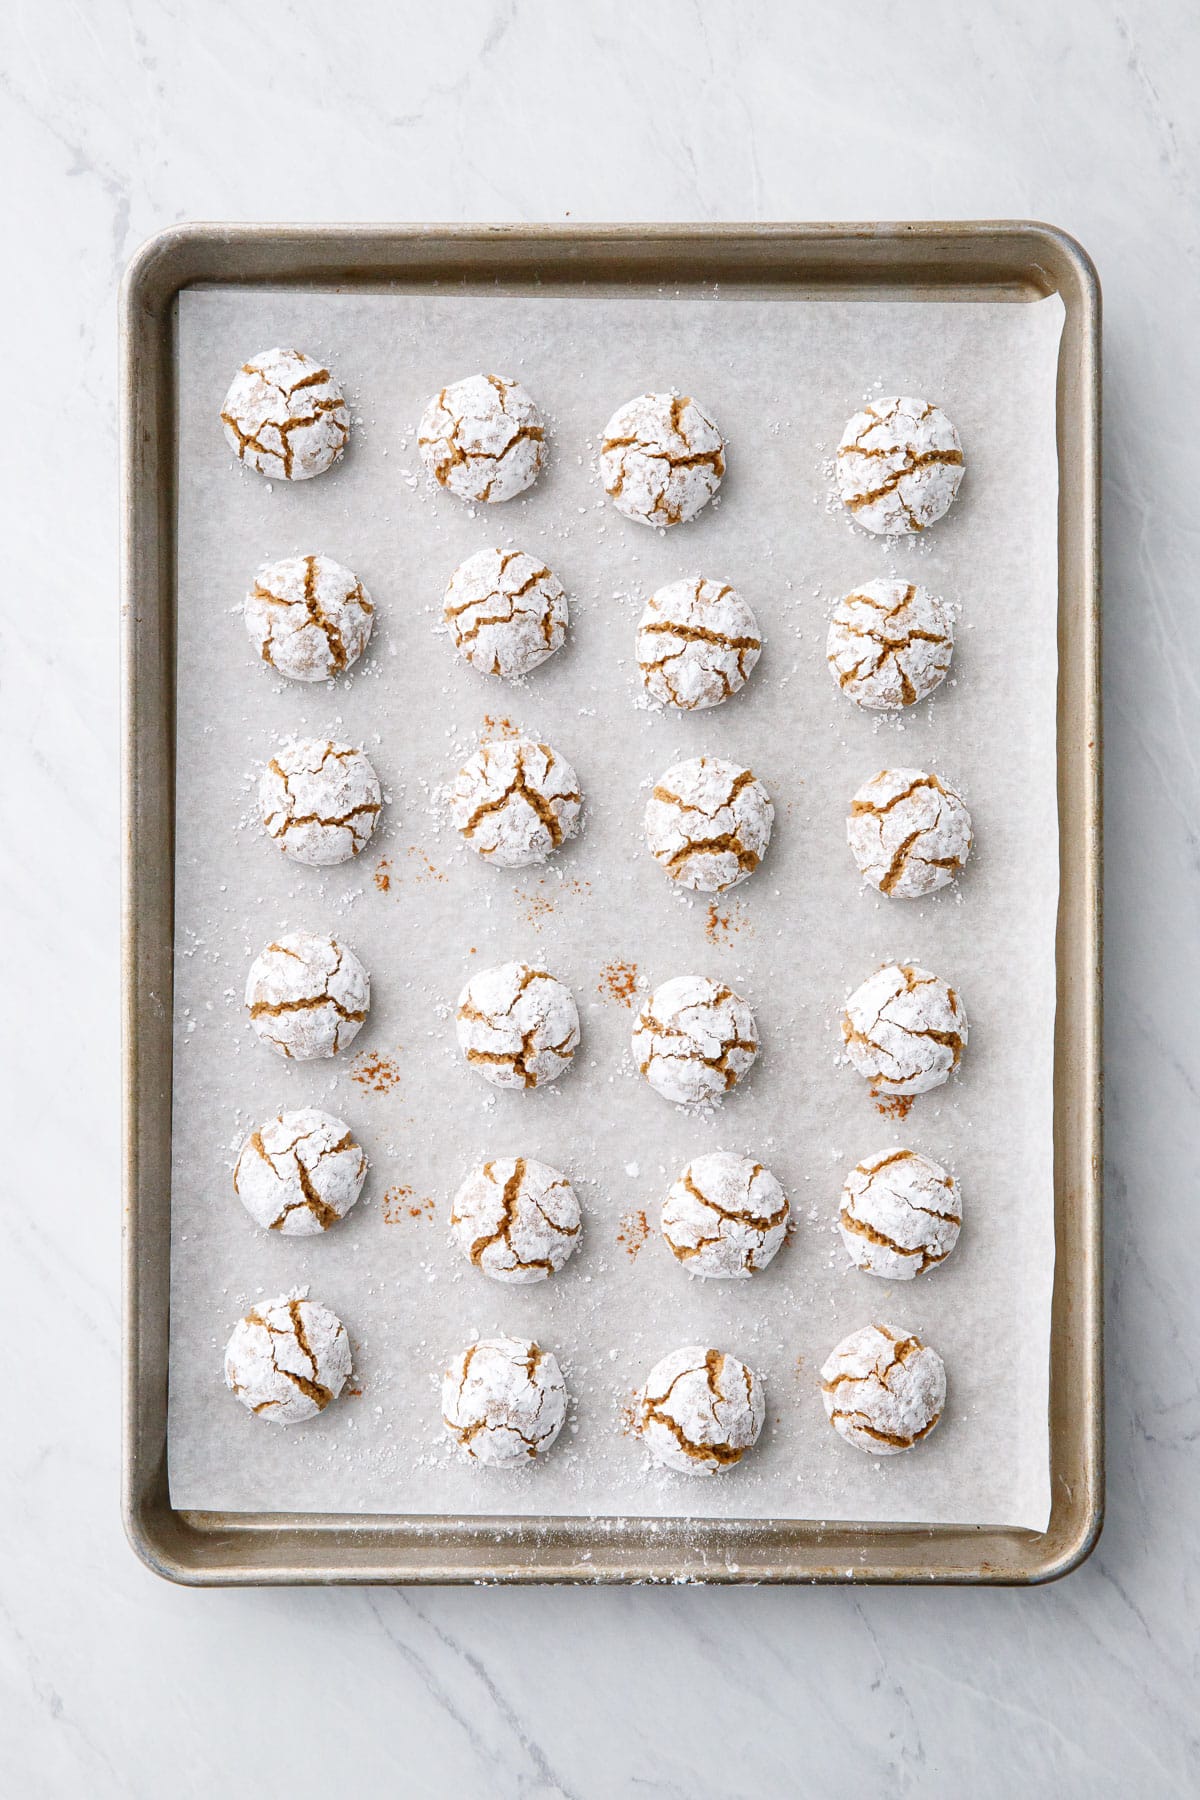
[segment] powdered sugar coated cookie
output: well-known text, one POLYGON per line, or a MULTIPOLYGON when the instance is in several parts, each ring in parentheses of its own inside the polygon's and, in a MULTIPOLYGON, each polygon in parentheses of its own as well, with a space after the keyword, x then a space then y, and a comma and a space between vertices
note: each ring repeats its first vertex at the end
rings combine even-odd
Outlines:
POLYGON ((770 840, 775 811, 767 792, 751 770, 721 758, 699 757, 675 764, 658 779, 645 810, 645 833, 649 850, 667 873, 684 887, 705 892, 722 892, 742 881, 757 868, 770 840))
POLYGON ((451 816, 456 827, 479 856, 500 867, 513 868, 543 863, 578 829, 582 799, 577 775, 569 763, 546 744, 523 738, 503 738, 483 743, 460 771, 450 791, 451 816))
POLYGON ((671 1103, 687 1106, 713 1104, 745 1077, 758 1054, 759 1042, 754 1015, 746 1001, 731 988, 708 977, 687 975, 673 978, 653 990, 638 1013, 632 1034, 632 1055, 639 1070, 654 1090, 671 1103))
POLYGON ((445 1372, 442 1389, 443 1422, 457 1445, 473 1460, 495 1466, 533 1458, 545 1453, 557 1438, 566 1415, 566 1388, 556 1357, 535 1342, 501 1337, 480 1340, 456 1355, 445 1372))
POLYGON ((552 975, 522 962, 511 962, 478 972, 467 984, 458 998, 456 1020, 458 1042, 468 1063, 491 1084, 502 1087, 531 1089, 555 1080, 570 1066, 580 1039, 578 1011, 570 989, 552 975))
POLYGON ((776 1176, 753 1159, 718 1150, 692 1159, 673 1184, 662 1207, 661 1228, 668 1247, 689 1273, 704 1278, 746 1278, 768 1265, 784 1241, 790 1205, 776 1176))
POLYGON ((876 970, 847 1000, 843 1020, 843 1036, 851 1062, 878 1094, 913 1095, 924 1093, 944 1083, 959 1063, 967 1043, 969 1025, 958 993, 939 977, 915 965, 888 963, 876 970))
POLYGON ((914 1335, 899 1332, 887 1326, 874 1323, 851 1333, 835 1347, 820 1370, 823 1400, 827 1416, 843 1439, 874 1455, 890 1456, 911 1448, 933 1432, 942 1415, 946 1397, 946 1372, 941 1356, 914 1335))
POLYGON ((234 1191, 257 1224, 287 1236, 316 1235, 330 1228, 346 1215, 359 1199, 367 1169, 366 1157, 347 1126, 340 1119, 311 1107, 279 1114, 250 1134, 241 1149, 233 1177, 234 1191))
POLYGON ((739 691, 748 679, 761 653, 760 631, 751 608, 732 586, 698 576, 666 584, 652 595, 638 624, 636 654, 646 692, 655 700, 680 710, 698 710, 718 705, 739 691))
POLYGON ((343 1323, 327 1307, 306 1297, 306 1290, 255 1305, 234 1329, 225 1351, 224 1368, 226 1385, 250 1412, 273 1423, 285 1425, 313 1418, 339 1396, 352 1370, 349 1338, 343 1323))
POLYGON ((685 1474, 711 1475, 734 1466, 757 1441, 765 1418, 765 1396, 762 1384, 745 1364, 721 1350, 687 1345, 667 1355, 652 1369, 639 1396, 636 1413, 639 1436, 652 1457, 664 1467, 685 1474))
POLYGON ((564 1266, 576 1247, 581 1229, 580 1206, 570 1182, 557 1169, 530 1157, 487 1161, 473 1169, 454 1196, 450 1222, 452 1237, 464 1256, 484 1273, 501 1282, 527 1284, 544 1280, 564 1266))
POLYGON ((543 416, 521 382, 486 373, 464 378, 442 389, 428 404, 418 427, 418 446, 424 462, 438 483, 465 500, 482 503, 500 503, 514 497, 535 482, 546 456, 543 416))
POLYGON ((666 527, 690 520, 714 497, 725 472, 724 440, 715 423, 696 401, 687 396, 660 393, 638 395, 619 408, 605 427, 600 456, 600 469, 606 492, 622 515, 648 525, 666 527))
POLYGON ((343 863, 361 851, 374 831, 382 806, 381 788, 373 766, 362 749, 325 739, 286 742, 268 761, 259 784, 259 807, 264 829, 287 857, 309 866, 324 867, 343 863))
POLYGON ((962 1216, 961 1199, 956 1182, 938 1163, 910 1149, 892 1149, 864 1159, 845 1177, 838 1224, 844 1246, 859 1269, 888 1280, 908 1280, 945 1260, 957 1244, 962 1216))
POLYGON ((953 653, 953 626, 949 612, 921 586, 902 581, 874 580, 861 585, 839 601, 830 621, 826 650, 830 671, 844 693, 860 707, 877 710, 899 710, 917 703, 933 693, 948 673, 953 653))
POLYGON ((971 817, 960 795, 936 775, 913 769, 886 769, 873 776, 853 797, 847 822, 848 843, 860 873, 882 893, 892 898, 922 898, 954 880, 965 865, 973 844, 971 817))
POLYGON ((956 428, 938 406, 924 399, 891 396, 875 400, 848 421, 837 450, 836 471, 839 496, 856 521, 875 534, 916 533, 942 518, 957 494, 964 471, 963 453, 956 428))
POLYGON ((257 1035, 285 1058, 302 1060, 332 1056, 351 1042, 366 1019, 370 1004, 370 979, 355 953, 331 937, 302 932, 285 935, 268 945, 250 966, 244 1002, 257 1035))
POLYGON ((526 675, 553 655, 565 642, 569 613, 567 598, 561 583, 544 564, 524 552, 492 549, 477 552, 461 564, 452 577, 444 599, 443 613, 459 654, 479 671, 513 681, 526 675))
POLYGON ((350 419, 341 388, 328 369, 307 355, 293 349, 275 348, 252 358, 236 372, 220 411, 225 437, 237 457, 265 476, 300 481, 324 473, 341 457, 349 437, 350 419))
POLYGON ((310 554, 274 562, 261 570, 244 601, 244 621, 249 636, 261 660, 289 679, 305 682, 332 680, 352 667, 363 651, 372 631, 374 604, 359 578, 329 556, 310 554))

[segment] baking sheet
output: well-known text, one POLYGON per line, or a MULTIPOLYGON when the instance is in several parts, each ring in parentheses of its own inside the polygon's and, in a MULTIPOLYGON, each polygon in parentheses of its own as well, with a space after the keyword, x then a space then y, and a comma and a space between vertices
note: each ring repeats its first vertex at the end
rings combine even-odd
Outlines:
POLYGON ((1053 1235, 1051 1095, 1057 883, 1055 370, 1062 306, 816 301, 644 293, 587 297, 206 290, 181 295, 176 1029, 169 1461, 173 1505, 200 1509, 841 1518, 1044 1527, 1049 1507, 1046 1412, 1053 1235), (830 500, 826 465, 845 419, 869 392, 929 392, 959 424, 969 466, 960 501, 924 539, 892 545, 859 532, 830 500), (632 1016, 604 979, 612 963, 634 963, 649 984, 695 969, 728 978, 755 1005, 765 1048, 751 1077, 709 1120, 676 1113, 637 1079, 626 1056, 632 1016), (508 720, 552 741, 578 768, 589 804, 585 831, 545 872, 488 870, 454 838, 435 797, 479 736, 508 720), (751 762, 777 800, 776 833, 765 866, 715 910, 675 894, 640 844, 645 785, 676 758, 707 751, 751 762), (961 989, 972 1025, 962 1074, 896 1125, 882 1120, 839 1052, 837 1013, 845 992, 888 955, 919 959, 961 989), (923 581, 962 607, 952 682, 911 720, 881 722, 851 708, 829 679, 822 654, 828 608, 852 584, 887 573, 923 581), (644 387, 694 391, 727 432, 730 468, 718 506, 663 537, 616 516, 591 469, 596 437, 617 402, 644 387), (620 1416, 644 1372, 671 1346, 714 1341, 751 1363, 768 1384, 768 1426, 754 1455, 721 1479, 691 1480, 650 1470, 620 1416), (443 1360, 476 1331, 534 1335, 560 1355, 575 1403, 552 1456, 513 1472, 480 1470, 448 1455, 436 1390, 443 1360), (757 1155, 789 1189, 798 1230, 770 1269, 747 1284, 690 1281, 653 1234, 634 1256, 637 1228, 687 1157, 720 1146, 757 1155), (332 474, 290 489, 233 466, 215 418, 232 369, 248 354, 282 340, 320 354, 344 380, 356 421, 350 454, 332 474), (447 379, 483 367, 522 376, 548 413, 552 462, 528 497, 475 513, 425 485, 413 436, 424 399, 447 379), (745 694, 717 711, 681 719, 639 706, 631 638, 646 593, 699 570, 735 582, 755 607, 767 646, 745 694), (356 865, 325 873, 291 867, 252 825, 252 774, 283 736, 329 731, 366 744, 391 797, 382 829, 356 865), (460 1262, 445 1238, 449 1196, 473 1160, 523 1152, 566 1169, 586 1210, 586 1241, 561 1277, 531 1289, 501 1288, 460 1262), (263 560, 323 549, 359 572, 378 602, 375 636, 359 671, 330 690, 279 682, 253 660, 239 617, 241 593, 263 560), (302 1428, 272 1431, 237 1407, 220 1380, 224 1338, 248 1303, 303 1283, 347 1320, 361 1391, 302 1428), (886 763, 931 766, 962 787, 974 814, 978 846, 959 889, 914 904, 863 892, 842 837, 849 795, 886 763), (363 1202, 320 1241, 260 1233, 232 1195, 229 1171, 244 1133, 279 1108, 308 1103, 339 1112, 357 1131, 374 1165, 363 1202), (899 1140, 936 1156, 960 1177, 967 1224, 947 1266, 911 1284, 886 1285, 848 1269, 832 1224, 845 1168, 899 1140), (921 1333, 946 1356, 951 1397, 941 1429, 913 1456, 876 1462, 842 1443, 824 1422, 815 1370, 838 1337, 871 1317, 921 1333), (464 555, 492 543, 531 549, 560 574, 573 601, 570 646, 516 690, 474 674, 437 630, 444 581, 464 555), (491 1090, 458 1059, 450 1011, 467 972, 517 955, 551 968, 574 986, 585 1032, 574 1070, 544 1093, 491 1090), (253 1037, 240 1005, 248 960, 274 935, 296 928, 336 931, 373 973, 372 1019, 336 1063, 285 1065, 253 1037))

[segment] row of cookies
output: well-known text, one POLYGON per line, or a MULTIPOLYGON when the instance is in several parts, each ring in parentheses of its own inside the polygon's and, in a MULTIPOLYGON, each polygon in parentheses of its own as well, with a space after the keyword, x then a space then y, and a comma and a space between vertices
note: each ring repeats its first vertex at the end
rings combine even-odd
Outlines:
MULTIPOLYGON (((927 1092, 944 1083, 960 1063, 969 1035, 961 996, 941 978, 913 964, 884 963, 845 1001, 840 1028, 849 1058, 877 1095, 908 1096, 927 1092)), ((748 1073, 759 1053, 759 1032, 753 1009, 727 984, 702 975, 679 975, 657 986, 636 1014, 631 1041, 632 1060, 652 1089, 674 1105, 704 1107, 730 1092, 748 1073)), ((580 1042, 579 1012, 570 987, 548 971, 514 960, 475 972, 460 992, 455 1013, 456 1037, 466 1063, 494 1086, 530 1090, 555 1081, 571 1066, 580 1042)), ((353 950, 331 936, 295 931, 269 943, 251 965, 245 989, 245 1010, 258 1038, 288 1060, 304 1061, 336 1055, 353 1041, 369 1014, 371 989, 369 973, 353 950)))
MULTIPOLYGON (((470 1264, 495 1281, 522 1285, 544 1281, 565 1267, 578 1246, 584 1216, 570 1178, 537 1158, 505 1157, 477 1163, 455 1192, 448 1214, 452 1243, 470 1264)), ((662 1242, 689 1274, 706 1279, 747 1279, 769 1266, 788 1235, 792 1210, 778 1178, 757 1159, 715 1150, 693 1158, 673 1181, 658 1211, 662 1242)), ((255 1223, 284 1237, 318 1235, 337 1225, 357 1203, 367 1174, 367 1159, 352 1130, 341 1120, 314 1107, 281 1113, 249 1134, 239 1152, 233 1175, 233 1190, 255 1223)), ((864 1159, 848 1173, 841 1191, 837 1223, 844 1247, 859 1270, 890 1280, 908 1280, 944 1262, 956 1245, 962 1221, 961 1193, 953 1176, 930 1159, 910 1150, 889 1149, 864 1159)))
MULTIPOLYGON (((760 1438, 766 1412, 764 1383, 747 1364, 722 1349, 690 1345, 674 1350, 655 1364, 633 1401, 631 1423, 639 1440, 659 1466, 686 1475, 713 1475, 735 1467, 760 1438)), ((441 1379, 441 1419, 453 1442, 472 1462, 494 1466, 518 1464, 546 1454, 558 1437, 567 1416, 568 1393, 557 1356, 533 1341, 504 1337, 474 1340, 452 1358, 441 1379)), ((819 1374, 825 1415, 843 1439, 874 1455, 893 1455, 912 1448, 935 1430, 946 1404, 946 1371, 940 1354, 915 1336, 875 1323, 852 1332, 831 1351, 819 1374)), ((328 1307, 301 1292, 256 1305, 235 1326, 224 1355, 226 1385, 250 1412, 279 1424, 301 1423, 316 1416, 340 1396, 353 1370, 347 1327, 328 1307)))
MULTIPOLYGON (((651 700, 680 711, 704 710, 723 703, 744 688, 760 658, 763 642, 755 613, 740 592, 729 583, 698 575, 667 583, 650 595, 636 629, 633 649, 643 686, 651 700)), ((907 582, 873 579, 842 597, 831 618, 826 643, 826 661, 837 684, 856 704, 873 710, 900 711, 933 694, 950 670, 954 644, 952 614, 926 588, 907 582)), ((244 626, 260 660, 279 674, 305 683, 334 680, 354 666, 370 640, 377 605, 359 577, 327 554, 311 553, 268 563, 258 573, 243 599, 244 626)), ((545 564, 522 550, 484 549, 467 558, 453 573, 443 598, 442 618, 460 656, 479 672, 513 682, 529 675, 562 648, 568 633, 569 605, 564 586, 545 564)))
MULTIPOLYGON (((891 395, 874 400, 847 422, 838 445, 835 469, 840 500, 856 521, 875 534, 920 533, 944 515, 958 492, 965 463, 956 429, 941 409, 927 400, 891 395)), ((668 528, 690 521, 715 497, 726 472, 726 440, 708 411, 692 397, 660 392, 639 394, 617 408, 602 432, 598 461, 606 492, 621 515, 654 528, 668 528)), ((305 480, 324 473, 343 457, 350 438, 351 422, 343 391, 330 369, 300 351, 278 347, 253 357, 236 371, 219 413, 225 436, 237 459, 270 479, 305 480)), ((547 462, 546 429, 540 408, 522 382, 493 374, 477 374, 449 383, 429 400, 416 431, 422 462, 439 485, 469 503, 494 504, 512 499, 534 484, 547 462)))
MULTIPOLYGON (((642 822, 648 850, 673 881, 690 890, 718 894, 744 881, 760 865, 771 839, 775 806, 753 771, 723 758, 698 757, 674 764, 654 782, 642 822)), ((485 741, 462 767, 446 792, 451 819, 467 844, 487 863, 509 869, 541 865, 581 828, 583 796, 575 768, 549 744, 519 736, 485 741)), ((935 774, 917 769, 887 769, 874 776, 852 797, 847 818, 847 839, 860 874, 890 898, 923 897, 953 880, 965 865, 973 844, 970 814, 959 794, 935 774)), ((361 852, 370 840, 382 810, 382 789, 371 761, 362 749, 326 738, 286 741, 268 760, 258 783, 258 808, 264 832, 290 859, 312 867, 336 866, 361 852)))

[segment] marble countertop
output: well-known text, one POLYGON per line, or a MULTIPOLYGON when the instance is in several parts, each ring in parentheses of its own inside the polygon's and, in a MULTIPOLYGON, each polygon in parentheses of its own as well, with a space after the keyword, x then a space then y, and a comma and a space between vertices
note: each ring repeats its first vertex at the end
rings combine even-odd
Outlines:
POLYGON ((1198 1206, 1195 1145, 1200 1056, 1191 1016, 1200 974, 1200 661, 1196 625, 1197 504, 1186 409, 1200 382, 1200 27, 1182 0, 998 0, 886 10, 662 0, 655 7, 462 0, 455 7, 234 0, 44 0, 7 9, 0 23, 0 114, 8 275, 0 300, 16 416, 5 441, 6 588, 0 654, 6 938, 4 1288, 17 1364, 5 1378, 0 1567, 0 1753, 12 1795, 161 1797, 341 1784, 356 1795, 841 1796, 1178 1795, 1200 1789, 1197 1553, 1200 1517, 1200 1350, 1190 1240, 1198 1206), (1106 487, 1108 1525, 1092 1560, 1061 1584, 1039 1591, 654 1590, 189 1592, 158 1582, 126 1548, 118 1516, 119 1312, 118 810, 116 288, 127 257, 151 232, 184 219, 709 220, 1040 216, 1076 234, 1098 262, 1106 300, 1106 487))

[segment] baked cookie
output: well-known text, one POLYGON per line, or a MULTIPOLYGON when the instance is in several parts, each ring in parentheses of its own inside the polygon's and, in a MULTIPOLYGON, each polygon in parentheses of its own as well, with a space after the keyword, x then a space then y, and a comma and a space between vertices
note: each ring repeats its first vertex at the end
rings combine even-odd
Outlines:
POLYGON ((305 682, 331 680, 347 671, 358 660, 371 635, 375 607, 363 584, 350 570, 324 555, 306 555, 281 560, 263 568, 246 596, 243 610, 246 629, 260 659, 288 679, 305 682))
POLYGON ((838 1224, 844 1246, 859 1270, 891 1280, 908 1280, 947 1259, 957 1243, 962 1219, 961 1198, 954 1178, 933 1160, 909 1149, 892 1149, 864 1159, 845 1177, 838 1224))
POLYGON ((632 1034, 633 1061, 652 1088, 670 1103, 687 1106, 711 1104, 733 1088, 749 1070, 758 1054, 759 1040, 753 1012, 743 998, 727 986, 707 977, 686 975, 666 981, 651 993, 637 1015, 632 1034))
POLYGON ((534 483, 543 466, 546 453, 544 423, 538 407, 521 382, 489 374, 480 374, 462 379, 441 390, 428 404, 418 427, 418 445, 423 462, 440 485, 467 501, 496 504, 511 499, 534 483))
POLYGON ((914 965, 887 963, 878 968, 847 1000, 843 1017, 843 1036, 851 1062, 877 1094, 917 1095, 942 1085, 959 1065, 968 1037, 967 1017, 958 993, 936 975, 914 965))
POLYGON ((646 840, 652 855, 675 881, 692 890, 721 893, 742 881, 758 867, 770 840, 775 811, 767 792, 751 770, 721 758, 699 757, 675 764, 662 775, 653 788, 644 815, 646 840))
POLYGON ((301 1290, 253 1307, 235 1327, 224 1353, 225 1383, 246 1408, 259 1417, 284 1425, 311 1419, 339 1396, 352 1370, 348 1333, 334 1313, 301 1290))
POLYGON ((875 534, 916 533, 943 517, 958 492, 965 466, 958 432, 942 410, 925 399, 892 396, 875 400, 848 421, 837 450, 836 472, 839 497, 856 521, 875 534))
POLYGON ((876 1456, 893 1455, 913 1447, 933 1431, 941 1418, 946 1398, 946 1370, 940 1354, 913 1335, 906 1335, 877 1323, 863 1327, 843 1339, 830 1354, 820 1372, 825 1412, 836 1430, 847 1441, 876 1456))
POLYGON ((556 1356, 531 1341, 500 1337, 474 1342, 456 1356, 444 1373, 442 1392, 442 1419, 453 1440, 472 1460, 495 1466, 533 1458, 548 1450, 560 1432, 566 1413, 566 1388, 556 1356))
POLYGON ((367 1171, 367 1158, 342 1120, 316 1109, 305 1108, 280 1114, 251 1133, 241 1148, 233 1177, 234 1192, 257 1224, 286 1236, 317 1235, 340 1221, 358 1201, 367 1171))
POLYGON ((298 350, 275 348, 252 358, 237 371, 224 400, 220 414, 226 440, 237 457, 263 475, 298 482, 327 471, 343 454, 349 437, 350 417, 341 388, 328 369, 298 350))
POLYGON ((938 688, 950 668, 953 652, 953 624, 948 610, 923 587, 902 581, 875 580, 862 584, 839 601, 830 621, 826 649, 830 671, 844 693, 860 707, 874 710, 900 710, 924 700, 938 688))
POLYGON ((478 972, 465 986, 457 1001, 456 1036, 467 1062, 492 1085, 528 1089, 554 1082, 570 1065, 580 1040, 578 1011, 570 988, 550 974, 521 962, 511 962, 478 972))
POLYGON ((576 1247, 581 1229, 580 1206, 570 1182, 557 1170, 535 1159, 517 1158, 484 1162, 472 1170, 454 1197, 450 1222, 452 1237, 464 1256, 484 1273, 501 1282, 526 1284, 544 1280, 564 1266, 576 1247))
POLYGON ((334 866, 350 859, 364 848, 374 831, 382 806, 381 788, 373 766, 363 750, 328 738, 287 742, 269 760, 260 779, 258 801, 264 830, 288 858, 312 867, 334 866))
POLYGON ((715 707, 739 691, 747 681, 762 651, 759 628, 751 608, 732 586, 697 576, 671 583, 653 593, 639 622, 636 639, 636 655, 646 693, 664 705, 685 711, 715 707))
POLYGON ((370 1004, 370 981, 365 969, 354 952, 331 937, 303 932, 286 935, 268 945, 250 966, 244 1002, 257 1035, 285 1058, 301 1060, 334 1056, 354 1039, 366 1018, 370 1004))
POLYGON ((620 407, 605 426, 600 455, 600 469, 606 492, 623 516, 652 526, 667 527, 692 519, 715 495, 725 472, 724 440, 716 424, 692 397, 660 393, 638 395, 620 407))
POLYGON ((459 655, 479 671, 512 681, 523 677, 547 660, 565 642, 569 616, 567 597, 561 583, 544 564, 522 551, 481 550, 464 561, 453 574, 444 598, 443 613, 459 655))
POLYGON ((890 898, 924 897, 954 880, 964 867, 972 847, 971 816, 959 794, 933 774, 911 769, 885 769, 874 776, 853 796, 847 821, 847 839, 858 870, 871 885, 890 898))
POLYGON ((767 1266, 783 1243, 787 1231, 789 1203, 779 1182, 765 1167, 751 1158, 719 1150, 693 1158, 673 1184, 662 1207, 661 1230, 669 1249, 691 1275, 716 1279, 746 1278, 767 1266))
POLYGON ((542 863, 578 830, 582 798, 575 770, 548 745, 524 738, 502 738, 483 743, 462 768, 449 792, 452 821, 469 845, 485 860, 503 868, 519 868, 542 863))
POLYGON ((708 1475, 730 1468, 757 1442, 765 1418, 765 1396, 762 1383, 745 1364, 721 1350, 688 1345, 667 1355, 652 1369, 636 1402, 637 1433, 654 1460, 667 1469, 688 1474, 708 1475))

